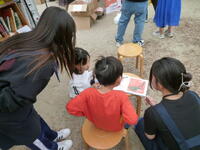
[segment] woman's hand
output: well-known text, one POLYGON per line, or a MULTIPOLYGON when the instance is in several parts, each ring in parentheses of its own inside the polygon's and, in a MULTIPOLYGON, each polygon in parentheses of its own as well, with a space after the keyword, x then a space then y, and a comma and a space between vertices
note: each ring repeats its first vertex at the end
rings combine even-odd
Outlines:
POLYGON ((145 98, 145 102, 150 105, 153 106, 157 104, 157 102, 152 98, 148 96, 145 98))

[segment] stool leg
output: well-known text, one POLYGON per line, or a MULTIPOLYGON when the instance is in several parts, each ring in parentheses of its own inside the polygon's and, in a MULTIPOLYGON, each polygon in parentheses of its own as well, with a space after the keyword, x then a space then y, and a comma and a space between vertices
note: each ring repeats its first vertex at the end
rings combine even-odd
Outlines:
POLYGON ((139 67, 140 57, 138 55, 136 58, 136 69, 140 68, 139 67))
POLYGON ((140 75, 143 79, 144 73, 144 58, 142 54, 140 56, 140 75))
POLYGON ((142 98, 140 96, 136 96, 137 102, 137 107, 136 111, 138 115, 139 118, 140 116, 141 108, 141 104, 142 98))
POLYGON ((128 150, 129 150, 129 139, 127 134, 125 137, 125 149, 128 150))

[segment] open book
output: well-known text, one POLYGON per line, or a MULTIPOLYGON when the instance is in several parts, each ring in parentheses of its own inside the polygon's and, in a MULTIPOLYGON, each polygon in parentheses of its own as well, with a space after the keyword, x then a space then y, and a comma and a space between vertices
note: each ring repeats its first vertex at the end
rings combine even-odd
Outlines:
POLYGON ((146 80, 138 78, 131 77, 127 75, 123 75, 122 80, 119 86, 115 87, 114 90, 120 90, 125 92, 129 94, 132 94, 140 96, 146 96, 148 84, 148 80, 146 80))

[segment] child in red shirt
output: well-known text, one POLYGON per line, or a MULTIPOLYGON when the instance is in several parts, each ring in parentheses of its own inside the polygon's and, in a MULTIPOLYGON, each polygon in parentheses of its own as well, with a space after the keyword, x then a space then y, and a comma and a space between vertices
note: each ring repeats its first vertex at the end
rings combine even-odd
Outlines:
POLYGON ((119 85, 121 81, 123 71, 123 67, 120 61, 114 57, 110 56, 108 57, 102 57, 96 62, 95 66, 94 73, 96 77, 99 82, 100 86, 96 88, 89 88, 80 93, 79 95, 74 98, 70 100, 66 106, 67 111, 71 114, 77 116, 84 116, 94 124, 98 128, 108 131, 118 131, 123 128, 125 123, 132 125, 136 125, 138 118, 134 108, 129 99, 126 93, 121 91, 113 90, 113 88, 119 85))

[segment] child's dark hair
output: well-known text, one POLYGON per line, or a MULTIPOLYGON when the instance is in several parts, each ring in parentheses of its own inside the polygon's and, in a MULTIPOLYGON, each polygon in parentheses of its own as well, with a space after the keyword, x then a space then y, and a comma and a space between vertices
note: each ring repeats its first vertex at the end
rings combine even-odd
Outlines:
MULTIPOLYGON (((79 65, 85 65, 87 63, 88 59, 88 57, 90 57, 89 53, 85 50, 81 48, 77 47, 75 49, 75 65, 81 64, 79 65)), ((80 71, 75 68, 74 71, 74 73, 79 74, 80 74, 80 71)))
POLYGON ((101 56, 103 57, 100 57, 100 59, 98 59, 95 65, 94 73, 96 77, 100 84, 104 85, 105 86, 114 84, 117 79, 121 76, 122 76, 123 71, 123 67, 120 61, 116 58, 112 56, 105 57, 101 56))
POLYGON ((188 87, 189 82, 192 78, 192 76, 191 74, 186 72, 185 66, 178 60, 177 59, 168 57, 164 57, 154 62, 151 68, 150 73, 149 79, 151 88, 152 88, 152 77, 154 76, 156 80, 156 83, 159 83, 158 82, 165 88, 171 92, 175 94, 181 91, 184 92, 189 89, 189 85, 188 87))

